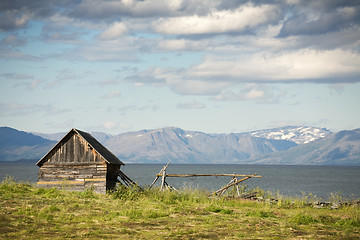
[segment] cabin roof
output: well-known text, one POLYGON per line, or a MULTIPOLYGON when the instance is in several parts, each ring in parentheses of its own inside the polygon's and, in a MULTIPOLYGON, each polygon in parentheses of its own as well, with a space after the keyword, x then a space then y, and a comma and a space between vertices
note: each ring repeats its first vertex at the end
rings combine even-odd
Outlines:
POLYGON ((35 164, 39 166, 40 166, 46 161, 47 157, 51 152, 54 149, 70 134, 73 132, 77 133, 80 136, 98 153, 103 157, 108 164, 123 165, 125 164, 120 160, 112 153, 105 147, 92 136, 89 133, 73 128, 46 154, 35 164))

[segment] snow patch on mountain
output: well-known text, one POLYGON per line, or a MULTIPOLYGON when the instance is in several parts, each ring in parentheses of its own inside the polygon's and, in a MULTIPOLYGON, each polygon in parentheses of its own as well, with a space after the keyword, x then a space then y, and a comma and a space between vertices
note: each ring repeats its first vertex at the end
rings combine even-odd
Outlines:
POLYGON ((315 140, 321 139, 333 133, 325 128, 321 128, 305 126, 287 126, 289 127, 276 128, 263 130, 253 131, 249 134, 254 137, 259 137, 269 139, 281 140, 285 140, 292 141, 298 144, 304 144, 309 143, 315 140))

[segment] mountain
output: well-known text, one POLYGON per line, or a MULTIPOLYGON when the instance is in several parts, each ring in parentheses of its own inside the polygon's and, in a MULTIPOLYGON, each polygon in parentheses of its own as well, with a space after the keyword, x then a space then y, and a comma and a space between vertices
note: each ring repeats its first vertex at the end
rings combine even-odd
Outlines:
POLYGON ((178 128, 170 127, 153 130, 145 130, 121 134, 110 138, 104 142, 104 145, 122 160, 126 162, 166 162, 172 159, 174 163, 246 163, 247 159, 256 155, 286 150, 297 145, 293 142, 285 140, 276 140, 254 137, 247 134, 207 134, 202 132, 188 131, 178 128))
POLYGON ((261 156, 257 156, 249 159, 250 162, 258 164, 276 164, 299 165, 360 165, 360 129, 354 129, 356 130, 341 131, 318 140, 292 148, 286 151, 269 154, 261 156))
MULTIPOLYGON (((144 130, 116 135, 111 135, 100 132, 92 132, 91 134, 123 161, 130 163, 163 163, 171 160, 175 163, 231 163, 254 164, 325 165, 360 165, 360 129, 332 133, 326 129, 309 127, 289 127, 261 130, 245 133, 211 134, 195 131, 189 131, 173 127, 150 130, 144 130)), ((6 127, 0 127, 0 161, 11 161, 21 159, 39 159, 55 145, 66 133, 52 134, 37 134, 43 137, 6 127), (44 138, 56 139, 55 142, 44 138)))
POLYGON ((305 126, 289 126, 285 127, 269 129, 253 131, 249 133, 251 136, 258 137, 267 138, 265 139, 287 140, 292 141, 298 144, 305 144, 321 138, 323 138, 332 134, 332 132, 324 128, 320 128, 305 126))
POLYGON ((43 133, 31 132, 31 134, 38 136, 40 136, 42 138, 58 142, 60 140, 66 135, 66 132, 52 133, 43 133))
POLYGON ((22 159, 39 159, 45 154, 49 151, 56 142, 45 139, 39 136, 34 135, 30 133, 19 131, 15 129, 7 127, 0 127, 0 161, 12 161, 22 159))

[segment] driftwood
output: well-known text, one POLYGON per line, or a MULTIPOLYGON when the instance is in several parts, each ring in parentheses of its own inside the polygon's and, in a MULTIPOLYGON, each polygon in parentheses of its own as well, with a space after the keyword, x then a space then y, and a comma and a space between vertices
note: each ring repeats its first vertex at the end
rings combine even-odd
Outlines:
MULTIPOLYGON (((171 159, 160 171, 156 176, 153 182, 150 186, 149 189, 151 189, 154 184, 155 184, 159 177, 162 177, 165 172, 166 168, 167 168, 171 161, 171 159)), ((164 178, 161 186, 163 186, 165 181, 165 176, 164 178)))
MULTIPOLYGON (((251 177, 246 177, 244 178, 243 178, 239 180, 238 180, 235 178, 232 179, 232 181, 230 181, 227 185, 212 193, 211 195, 219 195, 219 196, 223 194, 226 190, 232 186, 236 186, 237 187, 237 184, 250 178, 251 177)), ((240 191, 239 193, 238 187, 237 189, 238 195, 240 195, 240 191)))
POLYGON ((170 190, 177 190, 166 182, 166 177, 200 177, 213 176, 217 177, 222 176, 228 176, 232 177, 231 181, 225 186, 214 192, 210 195, 215 195, 219 196, 223 194, 227 189, 233 186, 237 188, 236 189, 238 196, 240 196, 240 193, 238 185, 239 183, 251 178, 259 178, 263 177, 256 174, 249 175, 237 174, 185 174, 166 174, 166 169, 170 163, 172 161, 170 160, 160 171, 156 176, 152 184, 150 185, 149 190, 155 184, 157 180, 161 177, 161 184, 160 191, 162 191, 166 188, 170 190), (244 177, 238 181, 237 177, 244 177))
MULTIPOLYGON (((248 178, 255 177, 260 178, 263 176, 259 176, 256 174, 251 175, 233 174, 166 174, 166 177, 195 177, 212 176, 223 176, 240 177, 250 177, 248 178)), ((155 176, 160 177, 164 175, 160 173, 155 176)))

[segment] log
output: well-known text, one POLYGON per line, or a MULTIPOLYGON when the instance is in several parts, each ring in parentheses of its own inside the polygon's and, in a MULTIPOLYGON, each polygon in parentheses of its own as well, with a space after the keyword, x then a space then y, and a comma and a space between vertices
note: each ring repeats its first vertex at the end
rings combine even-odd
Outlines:
POLYGON ((222 193, 222 192, 230 187, 235 185, 250 178, 251 177, 246 177, 244 178, 243 178, 232 183, 227 185, 224 187, 212 193, 212 195, 214 195, 220 192, 222 193))
POLYGON ((165 170, 162 175, 162 181, 160 191, 162 191, 164 187, 165 183, 165 177, 166 179, 165 175, 166 176, 165 170))
POLYGON ((155 184, 159 177, 162 177, 163 173, 164 171, 165 173, 166 168, 167 168, 171 161, 171 159, 160 171, 156 176, 153 182, 150 186, 149 189, 151 189, 154 184, 155 184))
MULTIPOLYGON (((262 176, 258 176, 257 174, 250 175, 234 174, 166 174, 166 177, 195 177, 212 176, 224 176, 241 177, 262 178, 262 176)), ((155 176, 160 177, 164 174, 161 173, 160 175, 160 173, 155 176)))

